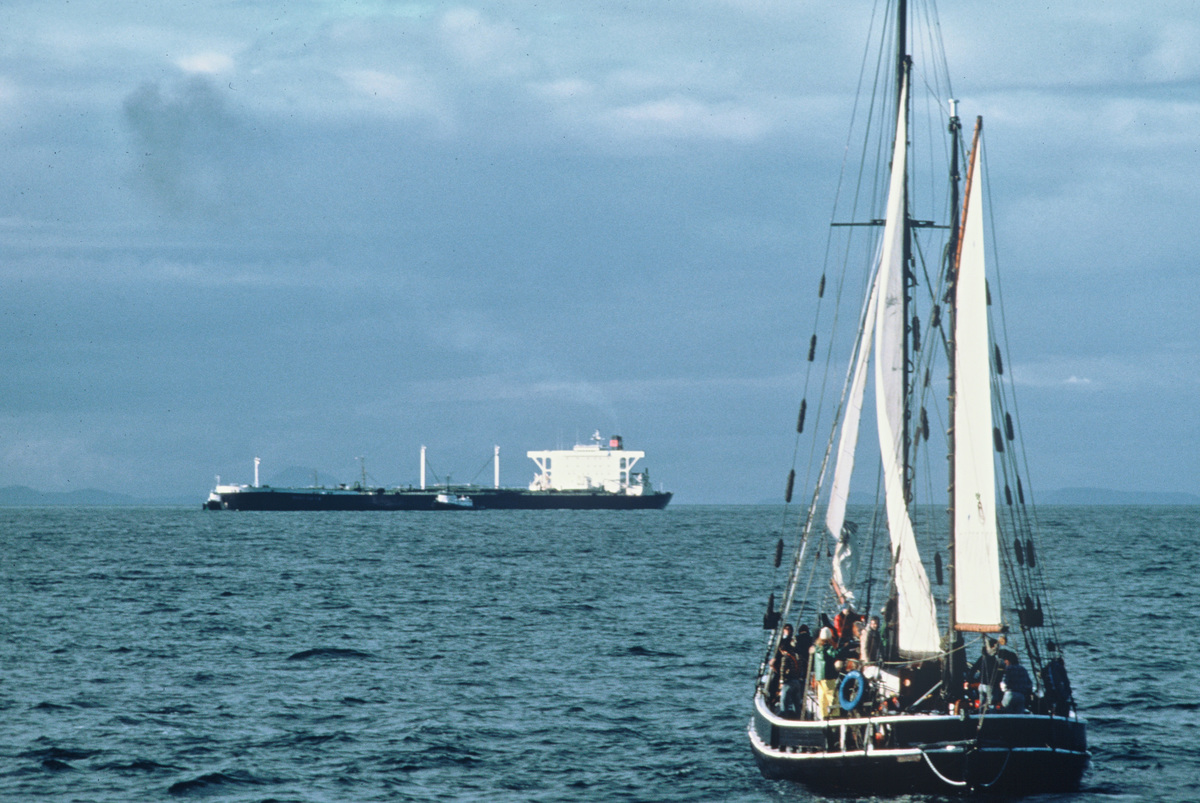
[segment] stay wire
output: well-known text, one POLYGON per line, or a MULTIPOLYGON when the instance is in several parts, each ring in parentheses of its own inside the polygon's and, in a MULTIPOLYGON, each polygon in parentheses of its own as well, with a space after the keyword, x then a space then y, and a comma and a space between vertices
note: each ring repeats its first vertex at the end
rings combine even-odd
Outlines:
MULTIPOLYGON (((878 20, 879 0, 873 8, 856 91, 831 217, 831 224, 836 222, 851 152, 851 144, 855 136, 861 98, 870 60, 871 44, 878 20)), ((840 311, 852 249, 848 246, 841 256, 841 266, 836 275, 834 306, 835 312, 822 375, 821 391, 812 425, 814 433, 823 427, 824 403, 840 311)), ((790 602, 795 590, 795 573, 810 535, 813 516, 811 506, 804 519, 798 521, 800 532, 793 555, 793 567, 781 611, 780 628, 787 618, 783 612, 790 610, 790 602)), ((856 216, 862 194, 863 176, 865 172, 866 151, 871 139, 864 138, 859 171, 851 201, 851 213, 856 216)), ((875 78, 870 102, 867 106, 866 130, 870 131, 879 90, 882 54, 875 64, 875 78)), ((822 277, 829 275, 829 267, 834 264, 833 255, 834 226, 830 225, 827 232, 822 277)), ((816 460, 817 439, 813 438, 802 487, 811 487, 816 460)), ((803 385, 802 399, 806 404, 812 378, 813 363, 809 361, 803 385)), ((793 472, 798 462, 801 432, 797 431, 794 440, 792 467, 793 472)), ((787 531, 788 505, 784 505, 782 531, 787 531)), ((819 323, 821 304, 819 298, 814 335, 819 323)), ((772 651, 778 643, 778 627, 772 641, 772 651)))
MULTIPOLYGON (((1010 368, 1007 390, 1011 393, 1011 408, 1013 413, 1016 442, 1019 447, 1019 461, 1030 487, 1025 489, 1029 495, 1028 503, 1020 503, 1020 488, 1018 488, 1018 500, 1030 539, 1039 553, 1042 540, 1040 523, 1037 517, 1037 508, 1034 499, 1028 456, 1022 429, 1017 396, 1015 390, 1015 378, 1011 373, 1012 364, 1010 339, 1004 305, 999 304, 998 315, 1004 356, 1010 368)), ((1040 560, 1033 571, 1038 583, 1040 595, 1049 625, 1049 631, 1056 644, 1062 646, 1058 630, 1056 611, 1042 570, 1043 564, 1040 560)), ((1001 264, 998 247, 990 181, 985 181, 988 197, 989 224, 993 234, 991 240, 998 298, 1003 298, 1001 264)), ((985 176, 989 174, 986 146, 982 153, 982 166, 985 176)), ((1018 455, 1013 453, 1014 474, 1017 467, 1018 455)))

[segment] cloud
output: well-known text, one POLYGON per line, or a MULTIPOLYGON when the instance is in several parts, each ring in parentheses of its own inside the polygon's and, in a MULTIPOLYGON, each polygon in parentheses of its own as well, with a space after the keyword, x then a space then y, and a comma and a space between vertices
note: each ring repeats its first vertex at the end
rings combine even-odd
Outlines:
POLYGON ((446 12, 441 18, 439 28, 442 39, 451 54, 463 64, 482 75, 506 76, 524 72, 528 69, 528 51, 532 37, 522 32, 515 22, 493 22, 486 20, 481 13, 473 9, 460 8, 446 12))
POLYGON ((1039 360, 1019 362, 1011 368, 1014 382, 1018 385, 1040 388, 1065 388, 1084 391, 1108 391, 1127 393, 1194 391, 1200 389, 1200 379, 1190 367, 1200 363, 1200 354, 1195 354, 1193 346, 1167 346, 1158 352, 1096 355, 1057 356, 1039 360))
POLYGON ((246 205, 252 185, 246 182, 246 148, 250 132, 232 112, 221 93, 208 78, 196 75, 174 83, 147 82, 126 97, 123 107, 124 117, 135 144, 133 178, 135 185, 174 215, 232 220, 237 209, 246 205))
POLYGON ((799 378, 793 374, 740 377, 658 377, 651 379, 622 378, 605 380, 589 380, 567 377, 564 370, 557 379, 547 376, 536 378, 515 373, 494 374, 439 380, 421 380, 410 382, 404 396, 418 398, 426 402, 463 401, 519 401, 533 403, 568 401, 588 403, 606 407, 616 404, 646 403, 683 397, 701 398, 707 394, 756 394, 775 391, 791 392, 799 385, 799 378))
POLYGON ((1164 79, 1170 81, 1193 80, 1200 76, 1200 26, 1191 20, 1180 20, 1173 24, 1160 30, 1157 37, 1142 60, 1143 74, 1156 80, 1164 79))
POLYGON ((175 62, 183 72, 190 74, 203 74, 212 75, 231 72, 236 64, 231 56, 223 53, 208 51, 182 57, 175 62))
POLYGON ((373 69, 357 69, 341 72, 340 76, 353 93, 371 101, 369 109, 399 118, 414 118, 434 122, 441 133, 450 133, 455 127, 455 116, 450 103, 445 99, 440 91, 429 82, 416 77, 373 69))
POLYGON ((747 142, 757 139, 769 130, 768 122, 761 114, 753 109, 735 104, 711 104, 681 95, 616 108, 601 114, 601 120, 613 135, 620 138, 646 138, 730 140, 747 142))

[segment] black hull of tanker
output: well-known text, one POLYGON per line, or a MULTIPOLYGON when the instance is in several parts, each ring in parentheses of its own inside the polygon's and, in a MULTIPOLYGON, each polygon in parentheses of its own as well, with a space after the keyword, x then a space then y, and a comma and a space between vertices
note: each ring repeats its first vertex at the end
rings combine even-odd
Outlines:
POLYGON ((452 488, 448 491, 443 488, 435 490, 398 490, 374 489, 359 491, 314 489, 283 489, 261 488, 213 495, 204 506, 211 510, 297 511, 429 511, 451 509, 437 502, 438 493, 444 493, 471 498, 473 510, 660 510, 665 508, 673 496, 670 492, 651 493, 638 496, 589 491, 532 491, 520 489, 452 488))
POLYGON ((801 782, 813 791, 835 794, 892 796, 910 794, 962 795, 979 794, 1006 796, 1077 790, 1088 764, 1085 724, 1077 718, 1035 714, 1007 714, 965 715, 910 714, 802 722, 782 719, 759 703, 749 727, 751 745, 760 770, 766 778, 801 782))

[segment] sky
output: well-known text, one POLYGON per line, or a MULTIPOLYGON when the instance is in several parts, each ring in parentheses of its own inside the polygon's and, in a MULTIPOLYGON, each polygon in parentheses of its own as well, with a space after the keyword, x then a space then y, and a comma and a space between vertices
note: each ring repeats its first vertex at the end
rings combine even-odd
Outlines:
MULTIPOLYGON (((777 500, 789 468, 816 282, 872 5, 870 1, 694 0, 687 2, 171 2, 12 0, 0 12, 0 484, 54 491, 94 488, 146 497, 205 495, 215 481, 250 482, 258 455, 264 479, 298 466, 326 480, 416 483, 422 444, 435 476, 489 483, 493 444, 501 447, 501 483, 524 486, 535 471, 526 450, 566 447, 598 430, 648 452, 643 467, 682 504, 777 500)), ((1200 173, 1200 18, 1192 2, 943 1, 939 16, 963 117, 986 116, 998 235, 1003 244, 1006 311, 1032 487, 1200 492, 1200 287, 1196 178, 1200 173)))

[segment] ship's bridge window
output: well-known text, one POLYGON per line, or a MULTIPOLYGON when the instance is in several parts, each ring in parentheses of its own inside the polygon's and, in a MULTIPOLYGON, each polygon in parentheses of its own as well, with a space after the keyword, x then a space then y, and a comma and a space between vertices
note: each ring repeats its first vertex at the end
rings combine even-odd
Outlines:
POLYGON ((621 458, 620 461, 620 468, 623 469, 627 468, 627 458, 621 458))
POLYGON ((545 468, 548 472, 551 467, 551 458, 546 458, 545 461, 545 468))

